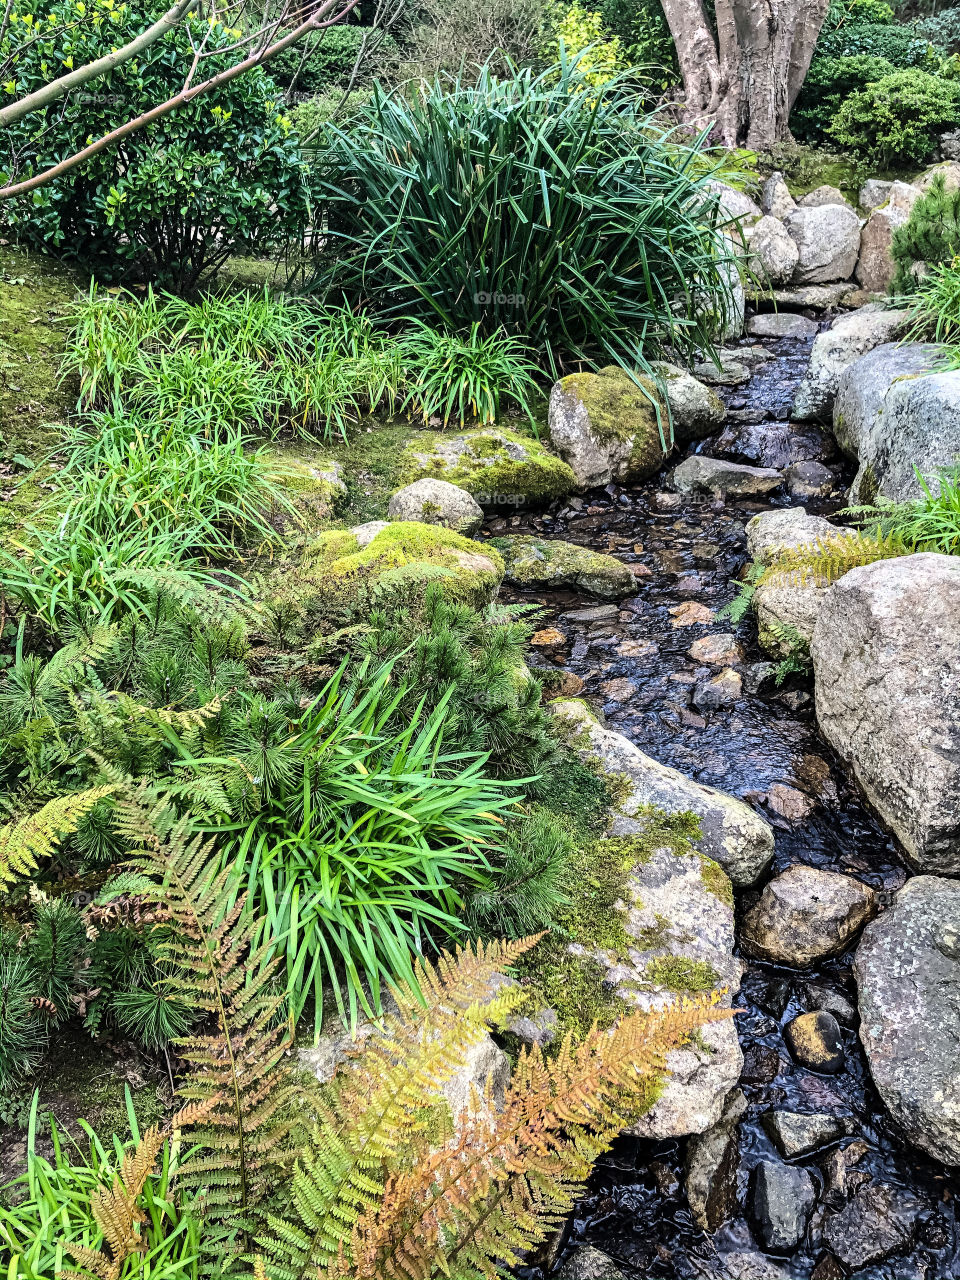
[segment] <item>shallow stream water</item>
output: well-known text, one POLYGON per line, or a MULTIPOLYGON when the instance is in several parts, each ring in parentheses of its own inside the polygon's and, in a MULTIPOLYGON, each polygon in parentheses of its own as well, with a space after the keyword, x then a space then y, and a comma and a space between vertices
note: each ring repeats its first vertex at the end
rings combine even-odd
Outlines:
MULTIPOLYGON (((555 626, 566 635, 566 646, 530 661, 570 672, 584 681, 583 695, 603 709, 607 723, 656 759, 701 782, 743 798, 763 813, 776 829, 776 852, 770 875, 798 861, 855 875, 888 896, 910 875, 893 842, 859 795, 853 780, 817 732, 810 678, 794 674, 777 686, 749 618, 737 626, 724 618, 680 627, 676 607, 692 601, 716 611, 732 598, 747 559, 744 523, 758 511, 803 500, 743 501, 685 500, 676 507, 665 472, 642 486, 611 485, 538 514, 490 519, 485 532, 563 538, 638 565, 637 595, 593 621, 568 616, 598 602, 567 592, 514 593, 513 599, 538 600, 544 607, 542 626, 555 626), (702 711, 691 700, 697 680, 708 673, 688 656, 691 643, 705 634, 735 631, 742 650, 743 694, 731 708, 702 711), (767 793, 778 782, 800 793, 810 812, 790 818, 770 807, 767 793)), ((856 1005, 850 953, 804 973, 750 961, 741 987, 737 1024, 746 1061, 741 1084, 749 1106, 740 1126, 741 1161, 737 1179, 741 1211, 710 1237, 698 1229, 687 1207, 683 1181, 684 1143, 622 1139, 595 1170, 587 1193, 567 1223, 567 1243, 586 1242, 607 1252, 627 1276, 663 1280, 741 1275, 723 1267, 723 1254, 759 1249, 750 1231, 749 1172, 761 1159, 780 1159, 759 1118, 771 1108, 832 1114, 843 1119, 848 1162, 837 1159, 837 1146, 796 1161, 814 1175, 820 1202, 803 1245, 792 1256, 771 1259, 797 1280, 838 1280, 849 1273, 823 1248, 819 1230, 825 1208, 843 1204, 842 1178, 847 1195, 870 1179, 889 1184, 916 1199, 913 1243, 908 1249, 856 1274, 867 1280, 945 1280, 960 1276, 960 1225, 956 1208, 960 1178, 899 1139, 871 1083, 855 1027, 844 1026, 846 1069, 833 1077, 813 1073, 794 1062, 781 1030, 798 1013, 821 1006, 824 985, 856 1005)), ((839 506, 850 474, 829 436, 815 429, 792 428, 787 419, 795 387, 807 363, 810 341, 743 342, 754 375, 746 386, 721 389, 731 415, 723 434, 692 447, 703 454, 777 468, 806 458, 825 461, 840 482, 834 502, 805 502, 808 510, 828 515, 839 506)), ((756 889, 737 894, 738 919, 757 897, 756 889)), ((535 1268, 523 1273, 536 1280, 545 1273, 535 1268)))

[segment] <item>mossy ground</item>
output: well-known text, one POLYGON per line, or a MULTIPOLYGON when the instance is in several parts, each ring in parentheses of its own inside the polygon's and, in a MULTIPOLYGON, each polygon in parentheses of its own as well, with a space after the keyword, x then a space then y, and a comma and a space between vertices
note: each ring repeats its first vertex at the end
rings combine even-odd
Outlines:
POLYGON ((0 536, 18 524, 46 497, 51 468, 42 462, 59 440, 55 424, 69 412, 75 396, 75 388, 60 383, 58 373, 71 306, 86 282, 80 275, 48 257, 0 245, 0 536))

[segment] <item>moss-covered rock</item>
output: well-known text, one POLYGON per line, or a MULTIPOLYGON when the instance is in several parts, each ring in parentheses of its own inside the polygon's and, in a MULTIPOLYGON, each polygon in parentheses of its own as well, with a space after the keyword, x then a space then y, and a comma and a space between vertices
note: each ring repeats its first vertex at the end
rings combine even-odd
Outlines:
POLYGON ((348 494, 343 468, 339 462, 329 460, 321 454, 299 449, 278 448, 271 451, 269 461, 276 466, 273 477, 296 512, 295 519, 280 507, 270 514, 272 522, 282 529, 290 526, 296 521, 308 530, 315 529, 342 511, 347 502, 348 494))
POLYGON ((439 478, 468 491, 485 510, 534 508, 546 505, 572 491, 576 483, 570 467, 538 441, 503 428, 496 427, 466 432, 452 437, 420 433, 408 445, 401 460, 400 483, 408 484, 425 477, 439 478))
POLYGON ((606 600, 619 600, 633 594, 636 590, 635 579, 627 566, 613 557, 560 540, 540 539, 529 536, 505 536, 492 539, 488 545, 494 546, 503 557, 506 567, 506 580, 518 586, 541 588, 571 587, 606 600))
POLYGON ((635 380, 623 369, 612 366, 595 373, 570 374, 554 385, 550 398, 549 428, 552 445, 571 467, 579 488, 588 488, 616 481, 640 481, 656 473, 674 444, 668 405, 654 381, 646 376, 635 380))
POLYGON ((414 522, 388 523, 363 546, 353 530, 328 531, 306 546, 298 562, 279 564, 268 576, 262 592, 266 614, 283 621, 289 635, 297 631, 302 636, 347 625, 378 607, 419 609, 430 586, 434 584, 451 599, 482 609, 495 597, 504 573, 503 559, 496 550, 480 545, 446 529, 414 522))

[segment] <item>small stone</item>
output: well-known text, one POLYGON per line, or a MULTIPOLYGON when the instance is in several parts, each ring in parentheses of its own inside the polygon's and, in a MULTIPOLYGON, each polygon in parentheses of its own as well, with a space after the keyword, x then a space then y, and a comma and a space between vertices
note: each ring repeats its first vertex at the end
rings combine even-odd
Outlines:
POLYGON ((744 1052, 744 1065, 741 1079, 743 1083, 762 1084, 771 1083, 780 1072, 781 1060, 776 1050, 766 1045, 754 1044, 747 1047, 744 1052))
POLYGON ((809 1153, 836 1140, 844 1133, 843 1127, 834 1117, 822 1114, 803 1114, 786 1111, 770 1111, 763 1116, 763 1124, 783 1156, 789 1160, 809 1153))
POLYGON ((857 1012, 854 1006, 840 993, 825 985, 818 983, 809 983, 805 989, 805 1005, 808 1011, 824 1010, 832 1014, 841 1024, 851 1027, 855 1026, 857 1021, 857 1012))
POLYGON ((713 666, 731 666, 741 661, 743 655, 734 635, 729 633, 719 633, 705 636, 693 642, 687 654, 696 662, 713 666))
POLYGON ((482 526, 483 510, 472 495, 464 489, 440 479, 425 477, 405 486, 393 494, 388 503, 388 516, 395 521, 414 521, 442 525, 466 536, 472 535, 482 526))
POLYGON ((518 1038, 524 1044, 544 1047, 550 1044, 556 1038, 558 1019, 555 1009, 546 1007, 531 1015, 512 1019, 507 1025, 506 1029, 518 1038))
POLYGON ((809 797, 796 789, 777 782, 771 787, 766 796, 767 803, 770 809, 788 821, 797 822, 804 820, 816 808, 816 803, 809 797))
POLYGON ((736 1088, 727 1099, 720 1122, 701 1135, 693 1135, 688 1142, 686 1162, 686 1186, 688 1203, 695 1222, 704 1232, 713 1232, 738 1211, 737 1175, 740 1157, 738 1124, 746 1110, 747 1105, 742 1091, 736 1088))
POLYGON ((839 1212, 826 1219, 823 1230, 824 1240, 831 1250, 847 1267, 857 1270, 883 1260, 892 1254, 904 1251, 913 1238, 920 1206, 917 1200, 909 1193, 884 1183, 874 1182, 863 1186, 839 1212))
POLYGON ((638 658, 651 656, 659 650, 654 640, 642 640, 630 639, 624 641, 618 646, 616 651, 619 656, 629 658, 638 658))
MULTIPOLYGON (((842 953, 861 928, 877 911, 876 895, 870 887, 851 877, 797 863, 774 878, 766 885, 760 898, 744 917, 741 932, 742 945, 752 954, 777 963, 803 968, 842 953)), ((805 1017, 814 1018, 819 1014, 811 1013, 805 1017)))
POLYGON ((640 578, 652 576, 652 571, 647 565, 637 562, 627 564, 628 571, 636 578, 640 578))
POLYGON ((547 628, 534 633, 530 640, 530 644, 534 647, 551 648, 566 644, 567 638, 562 632, 555 628, 547 628))
POLYGON ((613 604, 602 605, 585 607, 567 612, 561 615, 563 621, 584 622, 606 621, 616 618, 619 612, 617 606, 613 604))
POLYGON ((774 171, 765 182, 762 189, 761 206, 764 214, 780 220, 784 218, 797 207, 797 203, 790 192, 783 175, 781 171, 774 171))
POLYGON ((747 692, 751 694, 758 693, 763 687, 776 679, 777 671, 777 666, 769 661, 750 664, 747 668, 744 677, 744 686, 747 692))
POLYGON ((811 1070, 824 1074, 837 1074, 846 1063, 840 1028, 832 1014, 824 1011, 801 1014, 792 1020, 785 1029, 785 1038, 796 1061, 811 1070))
POLYGON ((562 698, 578 697, 584 690, 584 680, 575 673, 567 670, 552 673, 551 683, 544 689, 543 696, 546 701, 562 698))
POLYGON ((675 628, 709 624, 713 622, 715 615, 714 611, 702 604, 692 601, 688 601, 679 605, 670 607, 668 611, 673 619, 671 625, 675 628))
POLYGON ((812 1178, 806 1170, 764 1159, 754 1169, 751 1205, 758 1238, 763 1248, 774 1253, 790 1253, 797 1247, 803 1238, 816 1201, 816 1194, 812 1178))
POLYGON ((568 1256, 554 1274, 554 1280, 624 1280, 623 1275, 607 1254, 589 1246, 578 1245, 568 1256))
POLYGON ((811 1274, 811 1280, 844 1280, 846 1273, 842 1266, 838 1261, 835 1256, 829 1253, 824 1253, 819 1259, 811 1274))
POLYGON ((628 702, 637 691, 637 686, 625 677, 619 677, 601 683, 600 688, 609 700, 620 703, 628 702))
POLYGON ((654 496, 654 505, 660 510, 675 510, 680 507, 682 503, 682 499, 681 495, 677 493, 659 491, 654 496))
POLYGON ((695 364, 693 370, 694 375, 700 380, 713 385, 728 386, 738 386, 749 382, 751 375, 750 369, 741 361, 729 356, 723 356, 719 368, 709 360, 695 364))
POLYGON ((818 330, 817 324, 801 315, 788 312, 774 312, 755 315, 747 322, 747 332, 753 336, 780 339, 808 339, 814 337, 818 330))
POLYGON ((793 497, 804 499, 815 497, 826 497, 836 489, 837 481, 833 472, 823 464, 814 460, 803 460, 792 464, 786 468, 785 474, 787 491, 793 497))
POLYGON ((697 686, 694 691, 693 698, 694 705, 701 710, 714 710, 735 704, 742 694, 742 680, 739 674, 731 668, 727 667, 708 681, 697 686))
POLYGON ((821 207, 827 205, 845 205, 849 207, 849 203, 839 189, 830 185, 821 185, 799 199, 797 203, 801 208, 821 207))
POLYGON ((692 728, 701 729, 706 728, 707 722, 703 717, 685 708, 680 712, 680 721, 683 726, 692 728))
POLYGON ((358 545, 361 549, 366 548, 376 536, 389 527, 390 521, 371 521, 352 528, 351 532, 357 540, 358 545))

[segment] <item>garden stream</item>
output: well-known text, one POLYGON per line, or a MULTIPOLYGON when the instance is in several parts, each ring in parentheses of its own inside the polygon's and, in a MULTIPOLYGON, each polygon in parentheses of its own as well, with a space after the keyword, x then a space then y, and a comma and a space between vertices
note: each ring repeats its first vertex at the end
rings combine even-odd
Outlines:
MULTIPOLYGON (((695 603, 716 611, 732 598, 747 557, 744 523, 771 502, 676 499, 662 474, 642 486, 611 485, 538 514, 488 519, 487 532, 560 537, 638 565, 637 596, 608 607, 568 592, 514 593, 511 598, 543 602, 542 627, 557 627, 566 638, 563 647, 531 654, 531 666, 558 667, 583 681, 583 693, 604 710, 607 723, 662 763, 752 803, 776 828, 776 852, 771 874, 798 861, 851 874, 889 895, 910 875, 887 834, 862 800, 851 777, 816 731, 811 680, 792 673, 779 686, 749 619, 737 627, 724 617, 685 625, 695 603), (713 711, 694 704, 694 688, 706 672, 687 653, 701 635, 734 632, 742 649, 743 691, 734 705, 713 711)), ((626 1276, 674 1280, 744 1274, 723 1268, 721 1255, 755 1249, 747 1210, 750 1170, 762 1159, 780 1159, 759 1118, 771 1108, 831 1114, 841 1119, 848 1137, 801 1162, 820 1184, 820 1204, 800 1251, 776 1262, 789 1277, 837 1280, 845 1274, 830 1254, 823 1258, 818 1225, 825 1207, 838 1207, 857 1186, 876 1178, 915 1198, 915 1235, 911 1250, 856 1274, 874 1280, 939 1280, 960 1275, 960 1228, 955 1207, 960 1178, 899 1140, 872 1084, 851 1016, 843 1027, 846 1067, 836 1076, 817 1075, 794 1062, 782 1036, 782 1027, 800 1012, 823 1007, 823 987, 856 1006, 851 952, 814 970, 796 971, 750 960, 736 1005, 745 1063, 741 1084, 748 1106, 740 1127, 739 1212, 710 1237, 699 1230, 689 1213, 683 1184, 684 1142, 622 1139, 596 1167, 587 1193, 567 1222, 566 1242, 585 1242, 605 1251, 626 1276)), ((745 386, 721 388, 731 414, 723 434, 691 447, 707 454, 756 465, 782 466, 805 458, 841 464, 830 436, 788 423, 793 390, 807 363, 810 342, 782 340, 760 344, 744 340, 754 376, 745 386)), ((738 893, 738 918, 757 898, 754 890, 738 893)), ((840 503, 806 502, 807 509, 827 515, 840 503)), ((532 1268, 522 1274, 536 1280, 545 1272, 532 1268)))

